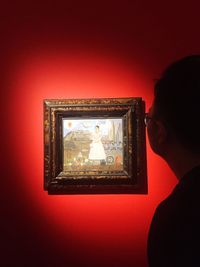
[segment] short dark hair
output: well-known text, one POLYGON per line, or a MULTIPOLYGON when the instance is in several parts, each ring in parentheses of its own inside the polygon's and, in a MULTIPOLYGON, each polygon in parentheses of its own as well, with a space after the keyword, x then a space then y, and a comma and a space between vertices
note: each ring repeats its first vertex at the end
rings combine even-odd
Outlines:
POLYGON ((200 84, 200 55, 192 55, 183 58, 175 62, 168 67, 162 74, 160 79, 156 81, 154 92, 154 96, 155 116, 157 116, 165 122, 167 126, 171 129, 176 136, 184 147, 191 150, 193 152, 200 154, 200 84))

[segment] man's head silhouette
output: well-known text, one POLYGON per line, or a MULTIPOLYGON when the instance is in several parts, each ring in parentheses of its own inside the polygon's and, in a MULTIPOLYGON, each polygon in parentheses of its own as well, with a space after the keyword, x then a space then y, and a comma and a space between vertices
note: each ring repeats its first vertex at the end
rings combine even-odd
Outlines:
POLYGON ((186 155, 188 155, 189 161, 193 161, 195 166, 198 160, 200 163, 200 129, 199 125, 200 119, 200 55, 193 55, 184 58, 170 65, 163 73, 160 79, 156 82, 154 90, 154 100, 148 114, 148 121, 147 126, 149 141, 153 151, 163 157, 169 164, 178 176, 181 175, 191 167, 191 162, 187 167, 185 164, 185 169, 177 172, 172 161, 181 156, 181 159, 189 163, 186 155))

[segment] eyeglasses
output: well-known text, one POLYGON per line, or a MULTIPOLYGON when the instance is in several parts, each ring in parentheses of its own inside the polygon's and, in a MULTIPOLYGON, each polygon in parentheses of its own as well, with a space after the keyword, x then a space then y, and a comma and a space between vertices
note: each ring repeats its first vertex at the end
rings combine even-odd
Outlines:
POLYGON ((153 119, 154 118, 150 117, 148 113, 145 113, 144 121, 146 128, 148 125, 149 121, 153 119))

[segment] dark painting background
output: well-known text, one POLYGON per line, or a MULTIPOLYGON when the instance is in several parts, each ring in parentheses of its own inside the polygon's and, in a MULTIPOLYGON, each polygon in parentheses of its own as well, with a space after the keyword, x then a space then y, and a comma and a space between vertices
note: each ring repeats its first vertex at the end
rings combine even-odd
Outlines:
POLYGON ((72 196, 48 196, 43 187, 43 98, 67 98, 120 97, 143 96, 148 110, 152 100, 154 79, 158 78, 164 67, 174 60, 185 55, 200 52, 199 17, 199 1, 137 1, 62 1, 51 2, 43 1, 21 1, 2 3, 0 20, 1 34, 0 67, 1 77, 0 97, 1 131, 1 145, 0 216, 0 266, 20 266, 75 267, 79 266, 126 267, 130 266, 143 267, 147 266, 146 255, 146 240, 150 222, 156 205, 170 193, 176 183, 176 179, 165 163, 151 151, 147 142, 149 190, 148 195, 94 195, 72 196))

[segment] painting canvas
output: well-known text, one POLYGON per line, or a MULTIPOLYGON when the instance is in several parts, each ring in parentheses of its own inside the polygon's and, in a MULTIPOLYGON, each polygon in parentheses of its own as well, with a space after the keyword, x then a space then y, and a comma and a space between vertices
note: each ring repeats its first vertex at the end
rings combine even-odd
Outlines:
POLYGON ((123 170, 123 127, 123 123, 121 118, 109 118, 107 119, 99 118, 97 119, 63 119, 63 158, 64 170, 67 171, 76 170, 76 169, 85 171, 90 170, 123 170))

